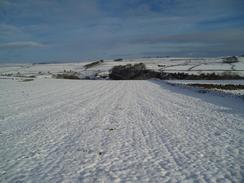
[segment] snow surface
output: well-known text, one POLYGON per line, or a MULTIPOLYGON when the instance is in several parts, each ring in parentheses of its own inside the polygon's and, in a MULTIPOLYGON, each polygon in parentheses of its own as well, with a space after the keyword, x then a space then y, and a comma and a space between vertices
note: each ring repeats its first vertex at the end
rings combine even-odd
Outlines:
POLYGON ((216 95, 199 93, 187 89, 174 87, 157 80, 143 81, 109 81, 36 79, 29 82, 18 82, 14 80, 0 80, 0 182, 243 182, 244 176, 243 168, 244 160, 244 102, 240 98, 226 97, 216 95))

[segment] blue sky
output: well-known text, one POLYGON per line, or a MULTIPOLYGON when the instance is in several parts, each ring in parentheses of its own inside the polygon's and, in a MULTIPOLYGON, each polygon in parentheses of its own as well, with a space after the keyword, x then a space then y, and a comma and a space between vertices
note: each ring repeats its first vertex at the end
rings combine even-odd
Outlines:
POLYGON ((104 59, 121 57, 126 58, 133 58, 149 56, 213 56, 236 55, 244 54, 244 0, 0 0, 0 63, 48 62, 51 61, 66 62, 71 61, 83 61, 95 59, 104 59))

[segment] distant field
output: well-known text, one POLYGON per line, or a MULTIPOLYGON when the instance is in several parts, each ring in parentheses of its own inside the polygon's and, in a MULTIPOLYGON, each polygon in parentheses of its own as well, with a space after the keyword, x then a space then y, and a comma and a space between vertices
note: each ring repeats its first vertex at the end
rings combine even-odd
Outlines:
POLYGON ((53 74, 61 73, 70 71, 79 73, 81 77, 85 78, 87 76, 92 75, 99 72, 106 72, 110 70, 113 66, 118 65, 124 65, 129 63, 133 64, 141 62, 145 63, 146 67, 150 69, 158 71, 171 72, 180 72, 193 74, 210 73, 222 73, 227 72, 244 76, 244 61, 243 57, 239 57, 239 62, 228 64, 222 62, 224 61, 220 58, 151 58, 135 59, 131 59, 120 61, 105 60, 104 62, 94 65, 88 68, 83 67, 91 62, 74 63, 54 64, 39 64, 31 65, 33 64, 14 65, 16 64, 8 65, 0 65, 0 74, 1 76, 9 74, 10 76, 11 74, 15 75, 18 73, 24 75, 33 75, 37 77, 49 77, 53 74))

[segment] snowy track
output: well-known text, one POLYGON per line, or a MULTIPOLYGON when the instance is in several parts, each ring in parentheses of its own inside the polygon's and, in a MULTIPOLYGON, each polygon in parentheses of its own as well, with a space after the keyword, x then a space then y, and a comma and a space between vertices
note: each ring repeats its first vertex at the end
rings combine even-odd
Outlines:
POLYGON ((238 98, 224 97, 198 93, 187 89, 180 89, 163 83, 159 81, 82 81, 60 80, 40 80, 30 82, 19 82, 8 80, 0 80, 0 182, 96 182, 189 182, 193 181, 202 182, 242 182, 244 174, 243 170, 244 160, 244 101, 238 98))

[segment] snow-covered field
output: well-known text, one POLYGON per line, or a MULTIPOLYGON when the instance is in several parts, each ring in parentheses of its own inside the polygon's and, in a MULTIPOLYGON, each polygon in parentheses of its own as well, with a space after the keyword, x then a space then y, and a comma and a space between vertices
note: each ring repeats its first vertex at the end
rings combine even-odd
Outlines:
POLYGON ((120 81, 36 79, 29 82, 19 82, 15 80, 0 79, 0 182, 243 182, 244 178, 243 166, 244 162, 244 103, 241 98, 198 93, 189 89, 178 88, 157 80, 141 81, 120 81))

